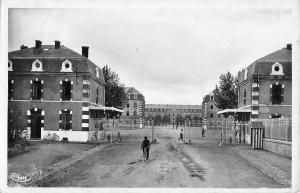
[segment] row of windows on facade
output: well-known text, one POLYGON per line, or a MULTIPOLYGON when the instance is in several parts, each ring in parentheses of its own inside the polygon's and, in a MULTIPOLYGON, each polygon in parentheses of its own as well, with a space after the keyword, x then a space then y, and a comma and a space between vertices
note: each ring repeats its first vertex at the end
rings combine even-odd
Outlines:
MULTIPOLYGON (((137 116, 137 111, 133 111, 133 116, 137 116)), ((126 116, 129 116, 130 114, 128 110, 126 113, 126 116)))
POLYGON ((134 99, 143 100, 143 96, 140 94, 127 94, 127 98, 130 99, 134 99))
MULTIPOLYGON (((43 81, 41 80, 34 80, 32 81, 31 82, 31 96, 32 100, 40 100, 42 99, 43 89, 43 81)), ((72 99, 73 81, 72 81, 65 80, 61 82, 61 100, 63 100, 68 101, 72 99)), ((8 99, 13 99, 13 95, 14 91, 13 86, 14 81, 13 80, 9 80, 8 83, 8 99)), ((99 102, 99 89, 97 86, 96 93, 96 104, 100 103, 99 102)), ((89 98, 84 98, 85 100, 89 100, 89 98)))
MULTIPOLYGON (((284 85, 280 84, 274 84, 270 85, 270 100, 271 104, 275 105, 279 105, 283 103, 284 91, 284 85)), ((243 96, 243 103, 245 107, 247 100, 247 89, 244 89, 243 96)))
MULTIPOLYGON (((31 72, 42 72, 44 71, 42 62, 41 61, 37 59, 32 64, 31 72)), ((60 72, 73 72, 72 63, 68 60, 62 61, 61 68, 60 72)), ((8 63, 8 71, 13 71, 13 65, 12 61, 9 60, 8 63)), ((100 68, 98 67, 95 68, 96 76, 98 79, 100 75, 100 68)))
MULTIPOLYGON (((162 112, 171 111, 171 109, 157 108, 146 108, 145 111, 154 112, 162 112)), ((201 109, 178 109, 175 111, 184 112, 196 112, 194 113, 198 112, 201 112, 201 109)))
MULTIPOLYGON (((137 103, 135 101, 134 105, 134 108, 137 108, 137 103)), ((127 104, 127 108, 131 107, 130 106, 128 102, 127 104)))

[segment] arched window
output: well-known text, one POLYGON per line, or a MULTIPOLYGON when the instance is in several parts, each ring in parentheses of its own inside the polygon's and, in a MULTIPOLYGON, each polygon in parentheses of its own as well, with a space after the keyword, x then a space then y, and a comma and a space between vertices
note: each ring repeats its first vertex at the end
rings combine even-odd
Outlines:
POLYGON ((62 63, 61 70, 59 71, 64 72, 72 72, 72 63, 68 60, 66 60, 62 63))
POLYGON ((8 60, 8 71, 13 71, 13 65, 12 61, 8 60))
POLYGON ((284 75, 283 71, 283 67, 282 66, 280 63, 277 62, 273 64, 272 67, 272 71, 270 75, 284 75))
POLYGON ((35 71, 42 72, 43 70, 42 62, 41 61, 37 59, 38 60, 36 60, 32 63, 32 67, 31 71, 35 71))

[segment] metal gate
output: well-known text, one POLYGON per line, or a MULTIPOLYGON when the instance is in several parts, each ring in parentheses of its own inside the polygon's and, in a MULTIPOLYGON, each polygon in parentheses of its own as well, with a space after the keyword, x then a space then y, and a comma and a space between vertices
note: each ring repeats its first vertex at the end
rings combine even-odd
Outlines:
POLYGON ((264 131, 264 127, 262 122, 251 122, 251 147, 254 149, 263 149, 263 143, 264 131))

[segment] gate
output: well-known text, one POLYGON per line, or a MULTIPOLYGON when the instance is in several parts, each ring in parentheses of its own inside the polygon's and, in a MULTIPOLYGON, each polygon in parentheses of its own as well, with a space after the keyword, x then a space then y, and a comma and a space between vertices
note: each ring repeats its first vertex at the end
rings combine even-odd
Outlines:
POLYGON ((262 122, 258 122, 259 121, 255 122, 251 122, 251 147, 254 149, 263 149, 263 143, 264 131, 264 127, 262 122))

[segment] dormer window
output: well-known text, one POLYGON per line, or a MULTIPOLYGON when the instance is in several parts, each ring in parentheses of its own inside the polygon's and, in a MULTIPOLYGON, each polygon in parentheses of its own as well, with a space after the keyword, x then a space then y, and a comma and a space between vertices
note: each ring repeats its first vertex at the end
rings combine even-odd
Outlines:
POLYGON ((272 67, 272 71, 270 75, 284 75, 283 71, 283 67, 282 66, 280 63, 277 62, 273 64, 272 67))
POLYGON ((244 80, 248 79, 247 78, 247 69, 245 69, 244 74, 244 80))
POLYGON ((65 60, 62 64, 60 72, 72 72, 72 64, 69 60, 65 60))
POLYGON ((100 68, 96 67, 96 77, 99 78, 99 69, 100 68))
POLYGON ((8 71, 13 71, 13 65, 12 61, 8 60, 8 71))
POLYGON ((36 60, 32 63, 32 67, 31 71, 35 71, 42 72, 43 70, 42 62, 40 60, 36 60))

